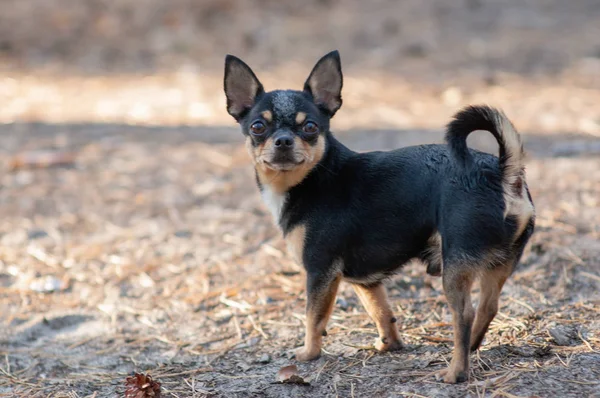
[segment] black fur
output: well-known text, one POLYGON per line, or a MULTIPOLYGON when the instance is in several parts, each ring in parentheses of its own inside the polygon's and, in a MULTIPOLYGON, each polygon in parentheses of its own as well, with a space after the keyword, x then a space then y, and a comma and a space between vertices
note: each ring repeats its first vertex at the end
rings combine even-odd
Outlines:
POLYGON ((297 135, 307 142, 313 144, 318 136, 303 133, 302 126, 295 123, 294 119, 297 112, 303 112, 307 114, 306 120, 315 122, 324 132, 329 130, 329 119, 314 103, 308 93, 290 90, 274 90, 263 95, 259 98, 251 110, 250 109, 240 121, 244 135, 249 135, 250 126, 257 121, 266 122, 260 113, 268 110, 272 112, 273 116, 273 122, 267 123, 267 132, 263 135, 259 137, 253 136, 253 145, 258 145, 262 143, 279 131, 284 130, 288 130, 297 135), (289 113, 277 112, 275 104, 277 96, 285 96, 293 105, 293 112, 289 113))
POLYGON ((374 283, 373 274, 388 275, 413 258, 430 261, 425 252, 428 247, 428 239, 438 231, 442 237, 444 259, 451 260, 468 256, 477 259, 491 248, 501 249, 512 246, 516 227, 514 222, 503 219, 502 177, 497 158, 492 155, 471 150, 470 154, 477 167, 467 172, 454 162, 446 145, 429 145, 409 147, 387 152, 356 153, 347 148, 328 133, 326 154, 320 165, 299 184, 289 191, 280 222, 284 234, 302 223, 307 227, 303 262, 309 273, 319 273, 337 263, 343 264, 343 276, 374 283))
POLYGON ((469 295, 473 280, 480 274, 497 280, 499 289, 518 262, 534 227, 533 203, 525 182, 520 138, 506 117, 490 107, 469 107, 458 113, 448 127, 446 138, 449 145, 413 146, 386 152, 356 153, 345 146, 330 132, 329 121, 342 104, 341 91, 343 83, 339 54, 332 51, 317 63, 301 91, 278 91, 266 92, 250 68, 239 59, 229 56, 226 62, 225 85, 228 109, 240 124, 245 135, 250 137, 249 146, 255 161, 258 185, 284 235, 289 237, 307 272, 307 328, 304 347, 296 354, 301 361, 317 358, 341 276, 356 285, 357 293, 374 319, 380 333, 379 350, 402 347, 397 330, 384 327, 397 321, 391 313, 381 281, 415 258, 427 264, 427 273, 443 276, 443 286, 453 314, 456 347, 445 381, 452 382, 463 381, 468 375, 468 349, 478 348, 495 313, 499 290, 487 289, 487 300, 482 321, 477 324, 477 340, 470 347, 470 336, 474 318, 469 295), (474 130, 488 130, 499 143, 499 157, 466 148, 466 137, 474 130), (285 137, 287 147, 277 144, 276 137, 285 137), (296 156, 290 168, 290 153, 296 156))
MULTIPOLYGON (((473 162, 468 150, 466 142, 468 135, 474 131, 479 130, 484 130, 490 132, 496 140, 499 146, 499 164, 502 174, 506 176, 509 171, 509 163, 515 161, 514 156, 524 156, 522 144, 518 143, 518 147, 508 150, 506 140, 503 132, 499 129, 512 129, 514 132, 514 127, 508 118, 503 115, 499 111, 487 106, 468 106, 455 115, 454 119, 448 124, 446 140, 457 162, 466 167, 471 167, 473 162), (500 124, 508 124, 503 126, 500 124)), ((522 190, 523 182, 519 177, 510 188, 515 194, 520 195, 522 190)))
MULTIPOLYGON (((225 87, 229 107, 235 99, 228 91, 230 69, 234 69, 257 88, 252 107, 235 116, 245 135, 249 135, 249 128, 254 122, 263 120, 261 113, 268 109, 274 116, 265 134, 259 137, 252 136, 252 145, 259 145, 279 130, 290 131, 310 143, 314 143, 316 136, 307 137, 293 119, 297 112, 307 113, 307 119, 317 123, 326 142, 325 156, 302 182, 289 190, 278 222, 285 235, 300 224, 306 227, 303 262, 310 278, 341 266, 344 277, 367 284, 373 284, 391 274, 412 259, 419 259, 426 263, 430 274, 440 274, 441 268, 440 257, 448 265, 469 257, 475 263, 495 250, 499 261, 510 256, 515 244, 516 221, 510 217, 504 218, 503 172, 507 159, 503 138, 494 122, 497 111, 488 107, 468 107, 458 113, 448 127, 446 138, 449 145, 428 145, 408 147, 388 152, 356 153, 340 143, 329 130, 329 120, 337 110, 315 102, 315 97, 323 98, 329 96, 341 105, 342 78, 339 54, 334 50, 319 61, 307 79, 303 91, 279 90, 265 93, 262 85, 248 66, 236 57, 228 56, 226 60, 225 87), (473 130, 486 130, 493 134, 500 146, 499 157, 466 148, 466 138, 473 130), (438 232, 442 238, 442 256, 436 254, 439 248, 431 247, 429 239, 438 232), (311 78, 317 73, 331 78, 332 82, 321 82, 319 87, 311 87, 311 78), (276 99, 284 96, 289 102, 283 111, 277 108, 276 99), (315 93, 316 89, 324 90, 324 94, 315 93)), ((526 242, 533 226, 533 220, 521 239, 526 242)))
POLYGON ((506 162, 506 146, 502 134, 498 130, 494 121, 497 111, 487 106, 469 106, 456 114, 452 121, 448 124, 447 129, 446 140, 457 162, 468 167, 472 162, 472 157, 468 150, 466 141, 469 134, 477 130, 485 130, 491 133, 499 144, 499 160, 500 168, 503 169, 506 162))

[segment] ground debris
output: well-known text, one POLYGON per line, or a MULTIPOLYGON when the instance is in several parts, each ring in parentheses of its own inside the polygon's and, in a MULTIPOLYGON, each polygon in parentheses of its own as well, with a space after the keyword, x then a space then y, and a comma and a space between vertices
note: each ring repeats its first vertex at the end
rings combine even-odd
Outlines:
POLYGON ((75 164, 77 154, 73 152, 60 150, 35 150, 20 153, 13 156, 9 162, 9 169, 15 171, 13 170, 32 168, 43 168, 71 166, 75 164))
POLYGON ((259 363, 265 364, 271 362, 271 358, 270 355, 265 353, 266 354, 262 354, 260 358, 258 360, 259 363))
POLYGON ((567 325, 559 325, 549 329, 548 332, 553 339, 556 344, 560 346, 567 346, 579 344, 582 342, 578 336, 577 331, 573 326, 567 325))
POLYGON ((50 293, 58 291, 65 290, 68 286, 68 280, 62 280, 52 275, 48 275, 43 277, 37 278, 30 282, 29 287, 32 291, 43 293, 50 293))
POLYGON ((161 398, 161 383, 157 381, 154 381, 150 375, 135 373, 133 376, 127 377, 125 383, 126 387, 125 394, 125 398, 161 398))
MULTIPOLYGON (((590 198, 600 197, 600 159, 588 157, 553 158, 535 155, 540 137, 526 134, 526 148, 534 151, 527 165, 529 187, 536 204, 537 230, 519 265, 503 289, 498 312, 480 350, 471 355, 471 382, 452 387, 434 382, 431 374, 444 369, 451 357, 452 319, 439 277, 425 284, 423 264, 409 263, 386 283, 405 348, 399 352, 380 353, 371 348, 377 330, 349 284, 343 283, 327 329, 321 359, 300 364, 291 359, 288 351, 302 343, 305 323, 306 289, 304 270, 289 258, 284 241, 261 202, 250 163, 217 164, 198 155, 210 144, 220 153, 233 154, 243 143, 203 142, 179 129, 103 128, 101 139, 87 133, 89 125, 65 137, 65 142, 98 151, 78 157, 78 168, 24 170, 4 174, 0 198, 0 345, 4 350, 0 368, 0 395, 18 389, 17 397, 53 396, 63 392, 66 384, 76 396, 101 398, 123 396, 123 379, 140 369, 161 382, 161 396, 196 397, 296 396, 385 397, 407 391, 407 396, 590 396, 597 386, 600 357, 600 306, 597 277, 600 273, 600 210, 590 198), (196 183, 216 180, 232 188, 212 190, 208 196, 193 189, 196 183), (565 326, 570 345, 557 345, 549 330, 565 326), (276 379, 279 368, 296 363, 297 376, 276 379), (64 280, 68 285, 48 295, 43 280, 52 275, 51 289, 64 280), (114 148, 93 144, 113 137, 122 137, 114 148), (31 290, 31 282, 40 279, 40 289, 31 290)), ((366 142, 357 132, 339 132, 342 142, 361 151, 377 144, 381 149, 431 141, 419 132, 378 132, 366 142)), ((18 133, 12 126, 0 126, 3 148, 48 147, 48 138, 63 131, 57 126, 28 127, 18 133)), ((478 287, 473 290, 473 304, 479 301, 478 287)))
POLYGON ((298 369, 296 365, 289 365, 279 369, 277 376, 278 381, 273 384, 288 384, 307 385, 311 384, 303 379, 298 373, 298 369))

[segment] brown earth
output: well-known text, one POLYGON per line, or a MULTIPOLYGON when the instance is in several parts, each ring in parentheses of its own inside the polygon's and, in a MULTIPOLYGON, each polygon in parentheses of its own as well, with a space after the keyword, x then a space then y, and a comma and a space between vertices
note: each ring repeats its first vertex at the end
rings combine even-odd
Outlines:
MULTIPOLYGON (((596 1, 373 1, 311 1, 307 2, 243 1, 134 1, 3 0, 0 27, 3 77, 0 82, 0 143, 2 178, 0 200, 0 397, 122 397, 125 379, 132 371, 149 373, 162 384, 165 397, 391 397, 504 396, 577 397, 600 396, 600 109, 599 7, 596 1), (500 310, 481 351, 473 355, 470 382, 455 386, 443 385, 433 376, 450 360, 452 330, 439 279, 426 277, 422 264, 411 264, 387 283, 407 348, 397 353, 379 354, 370 349, 376 331, 348 285, 343 285, 329 327, 322 359, 297 365, 310 386, 274 384, 279 368, 295 363, 290 354, 303 338, 304 278, 302 269, 291 260, 254 186, 252 170, 239 133, 225 112, 220 87, 223 54, 230 52, 246 58, 270 87, 299 87, 316 58, 333 47, 341 50, 346 74, 345 105, 332 123, 342 141, 355 150, 388 149, 420 143, 441 142, 443 126, 460 105, 484 101, 503 107, 524 134, 528 156, 528 180, 537 209, 537 228, 521 264, 504 289, 500 310), (42 158, 41 149, 60 155, 64 165, 31 169, 25 164, 42 158)), ((470 144, 495 152, 491 138, 480 132, 470 144)))
MULTIPOLYGON (((583 137, 561 138, 526 135, 529 152, 528 175, 538 214, 538 228, 521 266, 504 289, 500 313, 494 322, 483 349, 474 356, 470 384, 449 387, 436 381, 433 374, 449 360, 450 319, 438 279, 426 279, 422 265, 410 265, 388 283, 407 348, 394 354, 378 354, 367 348, 376 332, 348 285, 342 289, 329 328, 324 357, 315 362, 299 365, 302 376, 311 378, 311 386, 273 385, 278 368, 295 362, 289 355, 303 336, 304 279, 301 269, 291 261, 255 189, 252 172, 236 130, 210 130, 154 129, 97 125, 78 126, 20 125, 3 128, 1 138, 3 151, 60 146, 77 154, 75 167, 5 172, 0 193, 2 250, 2 350, 5 357, 0 378, 1 391, 26 396, 111 396, 123 391, 124 376, 133 371, 150 372, 172 396, 364 396, 446 396, 510 394, 514 396, 591 396, 598 388, 600 361, 600 297, 597 290, 600 283, 600 206, 600 164, 598 142, 583 137), (38 292, 42 278, 59 281, 53 294, 38 292)), ((356 131, 339 134, 351 147, 359 149, 387 148, 420 142, 439 142, 441 131, 356 131)))

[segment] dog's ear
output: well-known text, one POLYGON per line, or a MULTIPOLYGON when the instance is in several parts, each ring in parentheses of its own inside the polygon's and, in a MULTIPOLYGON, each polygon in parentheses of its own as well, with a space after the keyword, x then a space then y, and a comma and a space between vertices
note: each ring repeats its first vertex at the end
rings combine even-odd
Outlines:
POLYGON ((341 69, 340 53, 336 50, 329 53, 321 58, 316 64, 305 83, 304 90, 312 96, 315 104, 326 111, 331 118, 342 105, 341 93, 343 82, 343 77, 341 69))
POLYGON ((227 101, 227 112, 238 121, 242 118, 255 103, 258 97, 264 93, 264 88, 250 67, 240 59, 231 55, 227 55, 225 61, 224 88, 227 101))

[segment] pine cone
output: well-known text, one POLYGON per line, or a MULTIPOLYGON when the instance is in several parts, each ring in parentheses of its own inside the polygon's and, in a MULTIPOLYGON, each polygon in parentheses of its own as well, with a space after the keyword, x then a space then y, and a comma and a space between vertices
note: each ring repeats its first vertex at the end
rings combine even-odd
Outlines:
POLYGON ((126 388, 125 393, 125 398, 161 398, 160 386, 161 386, 160 382, 153 381, 151 376, 149 375, 135 373, 134 376, 127 377, 125 384, 126 388))

